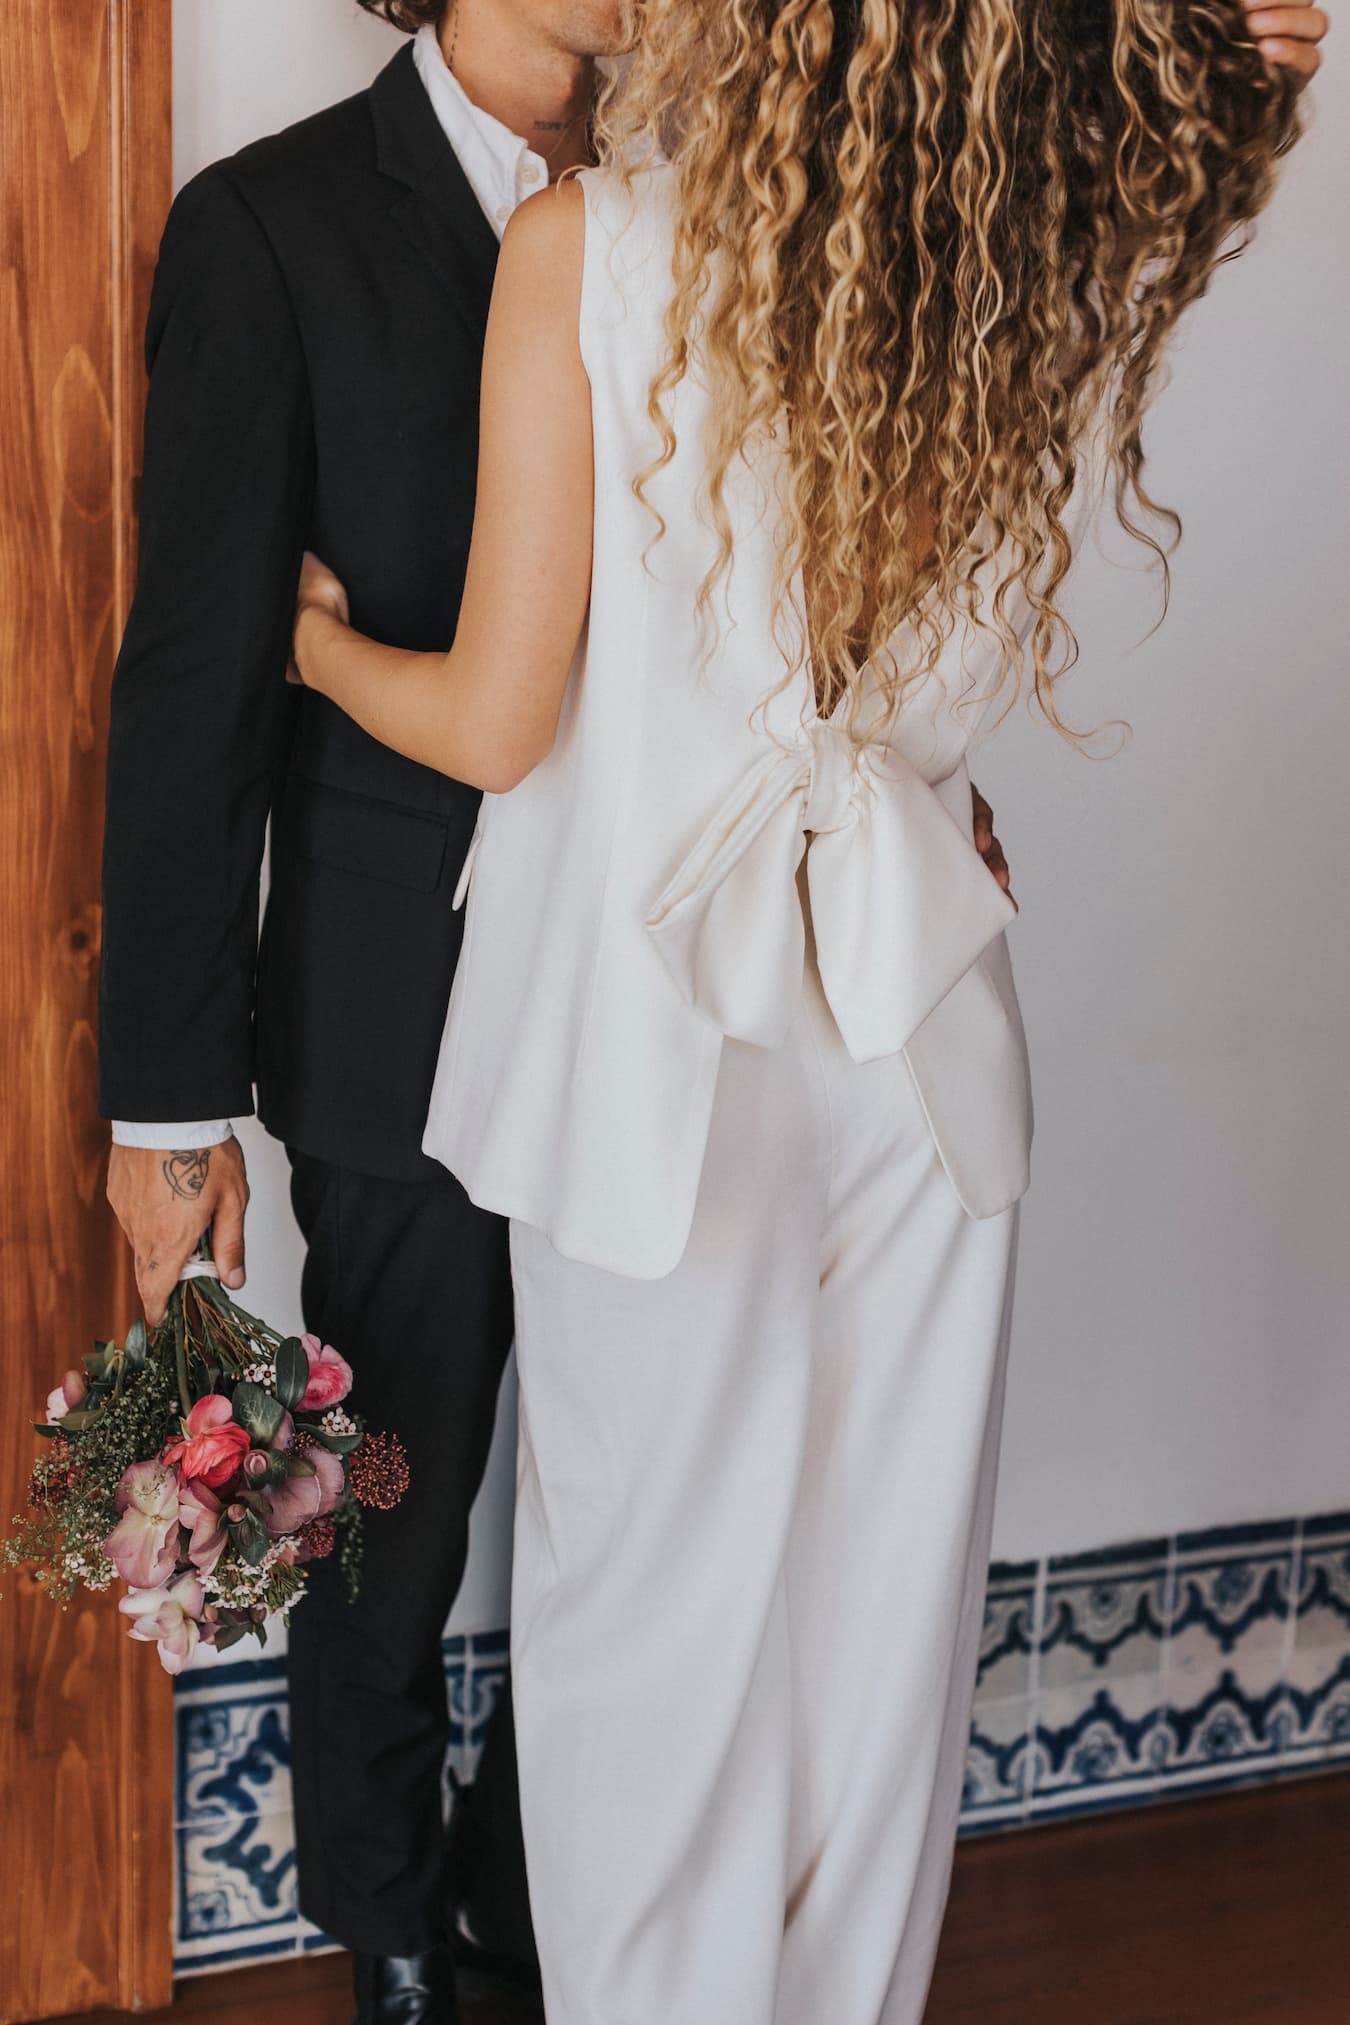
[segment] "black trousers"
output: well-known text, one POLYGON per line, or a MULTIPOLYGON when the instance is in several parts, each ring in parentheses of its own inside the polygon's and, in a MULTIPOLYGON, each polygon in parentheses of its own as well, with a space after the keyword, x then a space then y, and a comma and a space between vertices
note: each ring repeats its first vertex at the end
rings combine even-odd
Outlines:
MULTIPOLYGON (((338 1348, 354 1369, 353 1402, 370 1429, 397 1432, 410 1458, 410 1488, 393 1512, 366 1511, 361 1593, 349 1603, 336 1557, 311 1565, 309 1589, 291 1619, 289 1648, 292 1770, 300 1899, 303 1914, 347 1947, 380 1955, 417 1953, 445 1937, 446 1905, 442 1783, 449 1724, 441 1645, 443 1627, 464 1575, 470 1510, 486 1468, 499 1386, 513 1331, 507 1223, 476 1209, 448 1172, 413 1183, 375 1178, 290 1150, 293 1206, 308 1249, 301 1290, 306 1327, 338 1348)), ((474 1839, 506 1890, 525 1891, 509 1694, 498 1707, 474 1789, 474 1839)))

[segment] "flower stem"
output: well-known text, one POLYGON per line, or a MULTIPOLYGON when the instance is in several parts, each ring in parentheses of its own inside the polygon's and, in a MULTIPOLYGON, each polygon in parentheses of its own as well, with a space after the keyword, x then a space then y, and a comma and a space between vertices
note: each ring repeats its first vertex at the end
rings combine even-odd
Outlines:
POLYGON ((190 1415, 192 1404, 188 1380, 188 1366, 186 1338, 181 1291, 176 1289, 171 1301, 171 1310, 174 1339, 178 1389, 181 1408, 185 1419, 190 1415))

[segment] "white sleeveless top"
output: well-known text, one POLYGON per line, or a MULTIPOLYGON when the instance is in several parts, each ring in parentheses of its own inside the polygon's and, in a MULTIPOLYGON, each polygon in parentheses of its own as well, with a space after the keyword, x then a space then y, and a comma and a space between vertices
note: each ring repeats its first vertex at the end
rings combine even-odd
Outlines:
POLYGON ((466 930, 422 1145, 458 1177, 476 1204, 537 1226, 564 1255, 631 1277, 660 1278, 679 1262, 692 1221, 724 1038, 770 1047, 784 1040, 800 998, 805 935, 796 875, 804 852, 822 984, 848 1049, 859 1062, 903 1049, 954 1190, 972 1216, 997 1214, 1027 1187, 1031 1120, 1025 1045, 1002 931, 1016 912, 975 851, 966 752, 998 668, 996 642, 970 627, 952 634, 937 672, 909 697, 888 742, 855 761, 841 727, 818 718, 808 671, 781 686, 790 664, 774 634, 775 515, 769 454, 730 481, 735 564, 717 599, 711 652, 695 608, 715 540, 700 509, 708 396, 692 373, 666 403, 679 447, 646 494, 667 523, 664 535, 632 487, 658 447, 646 401, 664 351, 663 318, 670 296, 675 174, 660 163, 638 174, 631 199, 615 171, 587 171, 580 345, 592 387, 596 526, 591 604, 551 756, 509 795, 487 797, 456 905, 471 877, 466 930))

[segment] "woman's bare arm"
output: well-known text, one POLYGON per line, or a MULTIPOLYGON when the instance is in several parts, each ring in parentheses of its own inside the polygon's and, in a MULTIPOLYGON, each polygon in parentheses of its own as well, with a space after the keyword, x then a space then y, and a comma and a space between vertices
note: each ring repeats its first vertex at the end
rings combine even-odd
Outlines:
POLYGON ((407 652, 379 645, 347 627, 341 589, 318 562, 308 561, 297 612, 294 657, 301 681, 326 695, 381 743, 470 785, 501 793, 518 783, 550 750, 589 599, 594 513, 594 483, 589 386, 579 348, 578 326, 585 228, 583 192, 569 182, 526 201, 504 235, 486 338, 476 510, 464 597, 455 639, 448 654, 407 652))

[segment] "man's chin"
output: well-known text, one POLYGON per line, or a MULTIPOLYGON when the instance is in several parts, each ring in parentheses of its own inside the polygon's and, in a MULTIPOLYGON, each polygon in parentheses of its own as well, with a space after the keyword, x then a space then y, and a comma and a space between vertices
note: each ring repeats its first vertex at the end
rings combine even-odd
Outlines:
POLYGON ((571 54, 595 60, 617 57, 626 45, 625 10, 604 0, 592 0, 590 5, 582 0, 582 4, 574 5, 568 25, 568 46, 571 54))

